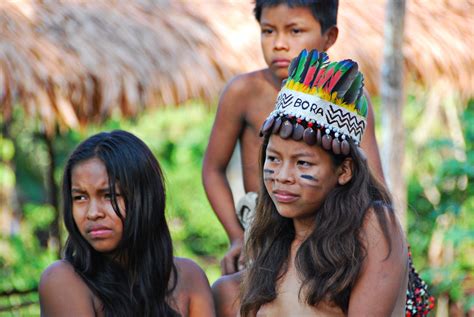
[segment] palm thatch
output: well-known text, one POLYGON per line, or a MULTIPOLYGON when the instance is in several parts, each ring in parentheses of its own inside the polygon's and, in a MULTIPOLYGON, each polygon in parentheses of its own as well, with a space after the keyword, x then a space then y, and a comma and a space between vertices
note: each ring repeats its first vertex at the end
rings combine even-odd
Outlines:
MULTIPOLYGON (((474 42, 474 2, 470 0, 435 0, 431 1, 421 0, 407 1, 405 28, 404 52, 407 79, 416 81, 429 89, 434 87, 438 88, 437 94, 442 95, 454 90, 460 94, 462 98, 468 98, 474 96, 474 56, 471 52, 474 42)), ((383 27, 386 1, 382 0, 367 1, 340 1, 339 18, 338 23, 340 30, 340 34, 335 46, 331 49, 332 55, 338 58, 351 58, 358 61, 366 78, 367 87, 372 94, 377 94, 383 51, 383 27)))
POLYGON ((214 99, 218 94, 224 82, 237 73, 246 70, 255 69, 259 60, 259 52, 250 46, 257 41, 258 33, 252 38, 241 36, 234 42, 237 34, 248 34, 248 22, 254 23, 251 13, 251 7, 224 2, 213 6, 206 4, 193 5, 174 1, 131 1, 125 0, 109 1, 105 0, 99 1, 74 0, 61 2, 23 0, 0 2, 0 101, 4 113, 9 114, 14 103, 19 102, 30 113, 38 115, 49 132, 53 132, 56 122, 63 126, 76 127, 81 123, 92 120, 101 120, 118 108, 124 116, 136 115, 143 107, 167 104, 178 104, 192 98, 214 99))
MULTIPOLYGON (((0 1, 0 104, 4 115, 8 116, 14 103, 18 102, 30 113, 38 115, 50 133, 57 123, 67 127, 75 127, 84 122, 104 119, 117 109, 124 115, 135 115, 144 107, 180 103, 191 98, 215 99, 226 81, 235 74, 264 66, 260 51, 258 26, 252 15, 252 1, 210 1, 124 0, 106 1, 71 0, 59 2, 32 0, 0 1)), ((473 45, 474 5, 472 1, 444 0, 414 0, 408 2, 404 51, 407 77, 440 94, 455 90, 464 99, 474 95, 474 56, 470 51, 473 45)), ((370 93, 377 95, 383 46, 384 0, 340 1, 339 19, 340 37, 330 52, 333 58, 351 58, 359 61, 370 93)))

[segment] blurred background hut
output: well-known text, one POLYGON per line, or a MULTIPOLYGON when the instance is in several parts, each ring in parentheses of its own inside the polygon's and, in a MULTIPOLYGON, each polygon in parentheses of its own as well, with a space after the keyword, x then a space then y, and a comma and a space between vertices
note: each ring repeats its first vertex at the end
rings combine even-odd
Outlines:
MULTIPOLYGON (((8 116, 13 105, 17 103, 40 118, 48 132, 53 133, 55 124, 76 128, 79 123, 103 119, 117 108, 125 116, 138 114, 142 108, 184 103, 187 99, 202 98, 208 101, 215 100, 226 81, 236 74, 265 66, 260 51, 258 25, 252 15, 252 4, 241 1, 168 1, 164 0, 118 1, 97 1, 75 0, 59 2, 49 1, 17 0, 0 2, 0 63, 0 103, 4 114, 8 116)), ((474 55, 470 53, 474 37, 472 28, 474 18, 472 1, 445 0, 425 1, 408 1, 404 51, 407 78, 423 86, 439 98, 455 92, 465 99, 474 94, 474 55)), ((338 40, 330 52, 334 58, 351 58, 359 61, 366 78, 366 85, 371 95, 377 95, 379 89, 385 1, 377 0, 363 4, 359 1, 341 1, 338 21, 340 32, 338 40)))
MULTIPOLYGON (((64 145, 57 138, 72 131, 84 131, 92 124, 99 124, 112 117, 137 118, 151 108, 159 108, 163 117, 167 109, 182 105, 191 100, 201 100, 212 116, 220 92, 226 82, 236 74, 265 67, 259 43, 260 30, 252 12, 252 1, 96 0, 69 0, 65 1, 35 0, 7 0, 0 2, 0 111, 2 135, 0 141, 0 231, 5 238, 17 232, 24 215, 24 201, 14 178, 21 178, 18 172, 20 139, 15 125, 29 125, 36 135, 32 139, 43 141, 46 155, 44 185, 48 190, 48 202, 56 212, 44 240, 58 247, 61 229, 57 212, 58 157, 55 153, 64 145), (14 114, 21 109, 20 123, 14 114)), ((417 178, 416 183, 420 185, 420 193, 430 206, 440 206, 444 193, 436 184, 435 163, 430 163, 431 174, 420 168, 417 158, 423 155, 432 137, 446 137, 453 144, 450 151, 443 151, 440 159, 452 158, 460 162, 470 162, 467 154, 472 145, 466 137, 462 115, 474 93, 474 55, 471 51, 474 46, 474 2, 470 0, 415 0, 407 2, 403 52, 405 87, 411 98, 411 105, 420 105, 408 114, 399 114, 402 123, 407 117, 417 124, 407 127, 411 159, 402 167, 404 172, 417 178)), ((385 0, 342 1, 339 8, 339 39, 329 52, 332 59, 350 58, 358 61, 366 79, 366 86, 377 104, 383 47, 385 0)), ((447 247, 440 233, 449 234, 449 223, 453 223, 451 216, 442 218, 433 216, 435 238, 430 238, 432 263, 441 266, 453 260, 452 243, 447 247)), ((462 186, 474 177, 466 172, 455 179, 464 194, 462 186)), ((0 241, 0 257, 9 250, 4 238, 0 241)), ((0 282, 0 293, 12 285, 3 286, 0 282)))

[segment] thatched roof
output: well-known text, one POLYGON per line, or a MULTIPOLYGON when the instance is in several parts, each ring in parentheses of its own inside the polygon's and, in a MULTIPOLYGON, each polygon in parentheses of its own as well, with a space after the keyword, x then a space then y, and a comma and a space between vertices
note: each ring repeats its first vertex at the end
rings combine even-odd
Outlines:
MULTIPOLYGON (((405 68, 410 79, 417 81, 428 89, 441 85, 444 91, 455 90, 464 98, 474 97, 474 55, 472 51, 474 44, 474 2, 470 0, 413 0, 407 2, 403 51, 405 58, 405 68)), ((358 61, 366 78, 366 84, 372 95, 377 93, 380 80, 380 67, 383 55, 383 41, 385 6, 385 0, 346 1, 340 2, 338 26, 340 30, 339 37, 334 47, 330 49, 330 55, 339 58, 351 58, 358 61)), ((437 93, 443 94, 443 90, 437 93)))
MULTIPOLYGON (((252 2, 237 1, 105 0, 78 0, 56 1, 13 0, 0 2, 0 104, 4 115, 8 115, 13 104, 18 103, 30 112, 39 116, 50 133, 56 124, 74 127, 83 122, 103 119, 119 108, 123 115, 135 115, 144 107, 180 103, 191 98, 203 98, 209 101, 214 101, 226 81, 235 74, 264 66, 260 50, 258 26, 252 14, 252 2)), ((406 40, 405 52, 407 75, 429 88, 442 86, 444 90, 456 89, 463 97, 474 96, 474 56, 471 52, 473 45, 474 5, 472 1, 444 0, 407 0, 406 40)), ((382 55, 385 0, 348 1, 342 0, 340 4, 339 17, 340 37, 330 52, 332 58, 351 58, 360 62, 370 93, 377 93, 382 55)))
POLYGON ((251 38, 236 34, 249 34, 248 25, 256 24, 251 14, 251 7, 223 2, 218 5, 200 4, 188 5, 184 2, 172 1, 130 1, 126 0, 108 1, 69 0, 71 1, 1 1, 0 6, 0 100, 4 112, 9 112, 13 103, 18 102, 30 112, 38 114, 51 133, 56 122, 66 126, 76 127, 81 121, 101 120, 118 107, 125 116, 137 114, 142 107, 166 104, 179 104, 191 98, 203 98, 210 101, 216 98, 224 82, 237 73, 256 68, 259 60, 259 51, 251 46, 258 40, 258 32, 251 38))

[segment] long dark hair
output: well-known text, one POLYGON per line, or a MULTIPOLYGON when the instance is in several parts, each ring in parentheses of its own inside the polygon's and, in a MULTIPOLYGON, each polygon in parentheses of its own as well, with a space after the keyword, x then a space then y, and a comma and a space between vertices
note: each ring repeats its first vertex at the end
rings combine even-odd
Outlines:
MULTIPOLYGON (((392 220, 394 216, 390 195, 387 190, 371 175, 365 160, 351 140, 350 156, 353 162, 353 173, 351 181, 344 185, 337 185, 328 195, 323 205, 313 217, 316 225, 314 230, 298 249, 295 260, 295 265, 302 282, 299 296, 309 305, 315 306, 319 303, 327 301, 335 304, 347 313, 351 290, 357 278, 366 253, 361 240, 361 229, 368 209, 373 208, 389 246, 391 242, 388 232, 388 224, 387 213, 392 220)), ((280 216, 263 183, 261 176, 261 187, 254 220, 246 246, 249 267, 244 275, 241 297, 241 315, 245 317, 255 312, 264 304, 277 298, 276 283, 287 272, 291 246, 295 233, 292 220, 280 216)), ((263 169, 269 137, 265 136, 261 151, 260 164, 263 169)), ((328 151, 336 168, 344 161, 345 157, 328 151)))
POLYGON ((146 144, 131 133, 119 131, 103 132, 90 137, 81 143, 70 156, 64 171, 63 184, 63 208, 65 225, 69 233, 65 248, 65 259, 72 264, 75 269, 95 295, 100 299, 106 316, 180 316, 166 301, 176 285, 177 273, 174 263, 171 239, 165 218, 165 190, 163 177, 159 164, 146 144), (105 165, 108 176, 113 208, 123 223, 123 236, 112 259, 94 250, 81 235, 74 221, 72 212, 71 173, 76 164, 92 158, 98 158, 105 165), (122 218, 114 191, 117 185, 124 199, 125 203, 126 216, 122 218))

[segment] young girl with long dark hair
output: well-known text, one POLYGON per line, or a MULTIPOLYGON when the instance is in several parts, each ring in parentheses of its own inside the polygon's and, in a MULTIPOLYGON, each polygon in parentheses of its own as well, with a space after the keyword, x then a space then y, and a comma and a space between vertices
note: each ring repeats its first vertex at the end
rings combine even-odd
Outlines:
POLYGON ((53 264, 43 273, 39 286, 41 314, 47 316, 214 316, 214 311, 208 281, 202 270, 193 261, 173 257, 172 243, 165 217, 165 190, 162 173, 159 164, 146 144, 132 134, 124 131, 114 131, 109 133, 103 132, 90 137, 79 145, 71 155, 65 167, 63 181, 63 200, 64 222, 69 234, 65 248, 65 258, 53 264))
MULTIPOLYGON (((291 64, 288 71, 289 77, 279 93, 275 109, 264 123, 261 132, 264 139, 261 151, 261 185, 256 212, 246 244, 246 271, 233 276, 223 277, 214 284, 213 289, 218 316, 235 316, 238 309, 242 317, 257 316, 404 316, 410 300, 426 299, 421 287, 414 296, 408 286, 411 273, 407 246, 403 231, 397 219, 389 193, 372 175, 359 145, 365 128, 368 109, 363 90, 363 77, 354 61, 329 62, 326 54, 313 51, 303 51, 291 64), (239 286, 241 290, 240 299, 232 295, 239 286)), ((428 307, 426 301, 419 309, 428 307)))

